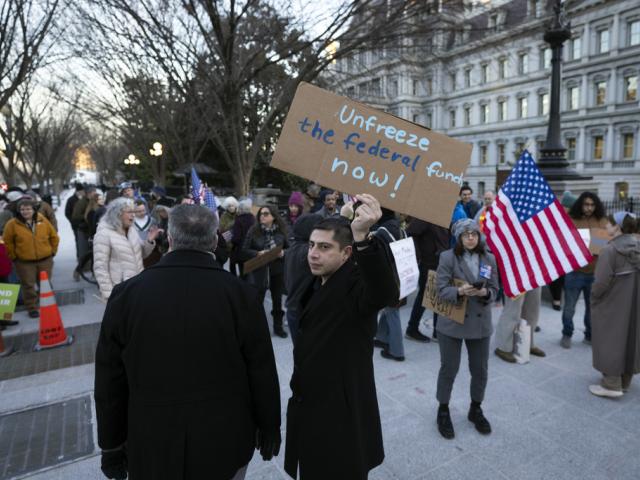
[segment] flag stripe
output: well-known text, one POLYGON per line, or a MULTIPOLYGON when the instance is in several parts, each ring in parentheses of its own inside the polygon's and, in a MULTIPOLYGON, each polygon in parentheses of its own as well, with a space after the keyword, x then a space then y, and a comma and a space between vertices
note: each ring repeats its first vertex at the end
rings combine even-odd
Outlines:
POLYGON ((562 218, 568 229, 571 235, 571 239, 568 238, 568 242, 572 245, 572 252, 575 256, 579 264, 583 264, 585 262, 590 262, 592 258, 587 245, 586 246, 578 231, 574 226, 573 222, 560 203, 556 200, 555 205, 558 215, 562 218))
POLYGON ((504 204, 511 201, 503 193, 499 193, 499 197, 504 203, 498 203, 501 209, 504 209, 504 213, 509 220, 508 225, 515 240, 519 251, 523 253, 522 257, 524 258, 525 268, 523 275, 526 278, 525 287, 528 290, 532 289, 531 285, 539 285, 545 283, 543 275, 541 270, 539 261, 533 261, 530 254, 538 251, 530 243, 529 238, 521 225, 512 208, 506 208, 504 204))
POLYGON ((504 271, 503 279, 502 279, 507 295, 510 292, 525 291, 520 278, 520 274, 515 263, 510 250, 501 229, 497 227, 497 223, 500 222, 500 218, 496 218, 495 223, 493 217, 501 217, 502 212, 492 206, 488 212, 485 224, 488 242, 493 252, 499 252, 497 259, 499 263, 504 271), (495 231, 492 227, 496 225, 495 231), (497 243, 500 247, 496 249, 497 243))
MULTIPOLYGON (((538 284, 549 284, 552 280, 549 271, 549 267, 546 262, 549 258, 549 254, 544 243, 541 240, 534 223, 530 220, 520 225, 529 242, 529 247, 534 253, 538 268, 539 268, 542 279, 538 280, 538 284), (531 221, 534 228, 533 231, 529 225, 531 221)), ((553 267, 553 263, 551 263, 551 267, 553 267)))
POLYGON ((487 220, 485 223, 485 232, 487 235, 487 243, 492 252, 499 253, 496 258, 505 291, 510 292, 517 289, 515 282, 515 277, 512 272, 512 266, 504 261, 502 260, 506 258, 508 263, 508 257, 502 243, 497 236, 489 236, 490 229, 489 226, 489 218, 487 215, 487 220))
POLYGON ((536 240, 536 244, 538 247, 543 249, 542 256, 545 262, 551 281, 552 281, 559 277, 564 270, 561 263, 555 254, 553 244, 547 233, 545 228, 542 223, 541 218, 544 214, 543 212, 539 215, 534 216, 531 220, 532 223, 526 222, 525 228, 529 229, 536 240))

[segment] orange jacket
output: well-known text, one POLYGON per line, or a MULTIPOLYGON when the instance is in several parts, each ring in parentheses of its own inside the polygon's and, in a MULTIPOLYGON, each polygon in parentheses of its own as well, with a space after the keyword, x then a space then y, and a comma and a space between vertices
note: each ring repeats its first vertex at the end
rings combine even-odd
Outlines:
POLYGON ((23 221, 13 218, 7 222, 4 229, 3 236, 7 249, 7 253, 12 260, 33 261, 47 258, 56 254, 59 242, 59 237, 55 229, 47 219, 43 215, 38 213, 33 231, 23 221))

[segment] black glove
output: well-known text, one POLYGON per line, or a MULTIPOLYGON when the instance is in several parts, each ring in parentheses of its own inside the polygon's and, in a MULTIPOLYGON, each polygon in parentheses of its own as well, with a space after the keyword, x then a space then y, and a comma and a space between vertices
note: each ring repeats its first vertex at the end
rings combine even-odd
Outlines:
POLYGON ((105 451, 103 449, 101 456, 101 469, 106 477, 109 479, 123 480, 127 478, 127 456, 125 446, 117 449, 105 451))
POLYGON ((256 449, 260 450, 260 454, 265 462, 270 460, 279 453, 281 442, 281 434, 279 429, 274 432, 265 432, 258 429, 256 436, 256 449))

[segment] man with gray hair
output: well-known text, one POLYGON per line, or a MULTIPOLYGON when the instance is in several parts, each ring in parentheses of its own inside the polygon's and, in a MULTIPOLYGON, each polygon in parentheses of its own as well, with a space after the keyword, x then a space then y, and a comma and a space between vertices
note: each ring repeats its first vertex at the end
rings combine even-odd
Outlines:
POLYGON ((168 230, 169 251, 157 264, 114 288, 105 311, 96 353, 95 395, 99 445, 102 449, 102 469, 107 478, 151 478, 158 480, 217 478, 238 480, 243 478, 255 447, 266 461, 280 452, 280 394, 274 356, 264 310, 258 302, 258 292, 220 267, 212 253, 216 246, 217 215, 201 205, 179 205, 170 212, 168 230))

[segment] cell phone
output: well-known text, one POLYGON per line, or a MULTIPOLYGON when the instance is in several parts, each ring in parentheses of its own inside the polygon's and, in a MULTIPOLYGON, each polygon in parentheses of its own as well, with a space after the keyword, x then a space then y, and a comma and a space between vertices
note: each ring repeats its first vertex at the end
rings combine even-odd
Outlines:
POLYGON ((358 200, 359 201, 354 202, 353 207, 353 211, 355 215, 356 210, 362 205, 362 202, 358 200))
POLYGON ((474 282, 473 281, 472 286, 476 289, 481 289, 485 287, 485 280, 479 280, 474 282))

